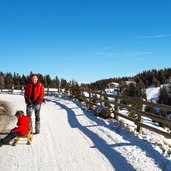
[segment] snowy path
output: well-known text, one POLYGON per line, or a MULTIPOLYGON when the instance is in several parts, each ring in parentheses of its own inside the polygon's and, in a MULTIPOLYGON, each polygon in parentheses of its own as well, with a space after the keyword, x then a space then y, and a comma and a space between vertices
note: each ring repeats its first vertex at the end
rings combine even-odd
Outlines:
MULTIPOLYGON (((128 134, 117 126, 96 118, 89 113, 81 110, 78 105, 70 101, 51 97, 48 98, 47 104, 42 105, 41 114, 41 135, 35 135, 31 146, 22 144, 25 142, 20 142, 16 147, 8 146, 3 146, 0 150, 0 170, 3 171, 34 171, 61 171, 59 170, 66 171, 109 171, 113 170, 120 171, 130 171, 134 170, 143 171, 147 170, 154 171, 164 170, 168 171, 171 170, 170 161, 163 157, 162 155, 152 148, 150 144, 142 141, 133 136, 128 134)), ((5 100, 11 103, 13 113, 16 110, 21 109, 25 111, 25 106, 23 96, 17 95, 0 95, 0 100, 5 100)), ((15 126, 16 121, 9 126, 9 129, 15 126)))

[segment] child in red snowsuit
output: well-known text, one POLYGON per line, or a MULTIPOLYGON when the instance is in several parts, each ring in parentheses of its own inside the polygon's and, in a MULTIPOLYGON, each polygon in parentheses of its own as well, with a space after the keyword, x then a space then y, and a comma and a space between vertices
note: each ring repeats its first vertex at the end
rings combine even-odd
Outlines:
POLYGON ((4 138, 0 140, 0 146, 5 145, 3 144, 8 144, 11 140, 18 136, 26 136, 28 134, 30 126, 30 122, 31 120, 28 116, 24 116, 24 112, 22 111, 17 111, 15 115, 18 119, 17 126, 19 126, 11 130, 11 132, 4 138))

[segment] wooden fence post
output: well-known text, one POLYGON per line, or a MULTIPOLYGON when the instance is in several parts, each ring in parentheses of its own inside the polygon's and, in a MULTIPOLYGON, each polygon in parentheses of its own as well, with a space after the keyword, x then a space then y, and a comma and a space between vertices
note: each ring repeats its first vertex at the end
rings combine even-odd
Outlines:
POLYGON ((12 94, 14 90, 14 85, 12 83, 11 92, 12 94))
MULTIPOLYGON (((100 104, 102 106, 104 106, 105 102, 103 101, 101 101, 100 104)), ((104 95, 100 96, 100 99, 103 100, 104 100, 104 95)))
POLYGON ((80 90, 80 98, 82 102, 83 100, 83 89, 81 85, 80 90))
POLYGON ((21 93, 24 93, 24 86, 22 86, 21 89, 21 93))
MULTIPOLYGON (((138 113, 138 117, 137 122, 138 120, 137 125, 137 133, 138 131, 141 135, 142 133, 142 126, 141 128, 140 123, 143 123, 144 121, 144 117, 139 114, 138 113)), ((141 106, 140 109, 141 111, 145 112, 145 108, 146 106, 142 104, 139 105, 141 106)), ((140 103, 139 101, 138 103, 140 103)), ((139 110, 139 109, 138 108, 138 110, 139 110)))
POLYGON ((70 88, 71 90, 70 85, 67 92, 68 99, 69 98, 70 100, 71 96, 71 93, 70 88))
POLYGON ((91 104, 91 91, 90 90, 88 91, 89 95, 89 103, 88 107, 90 108, 91 107, 90 102, 91 104))
MULTIPOLYGON (((114 119, 118 120, 118 117, 116 113, 115 115, 115 112, 119 113, 119 106, 116 104, 115 105, 114 112, 114 119)), ((120 103, 120 99, 116 97, 115 98, 115 102, 116 103, 120 103)))
POLYGON ((58 87, 58 94, 60 94, 60 84, 58 87))
POLYGON ((49 97, 49 84, 47 87, 47 94, 49 97))
POLYGON ((102 101, 102 96, 100 92, 100 106, 102 106, 102 102, 101 99, 102 101))
POLYGON ((70 93, 70 97, 73 98, 73 94, 72 87, 69 88, 70 93))

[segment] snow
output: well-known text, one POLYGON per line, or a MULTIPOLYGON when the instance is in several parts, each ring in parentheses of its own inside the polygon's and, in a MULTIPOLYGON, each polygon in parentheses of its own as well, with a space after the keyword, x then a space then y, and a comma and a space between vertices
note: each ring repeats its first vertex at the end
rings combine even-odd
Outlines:
POLYGON ((148 101, 152 101, 156 102, 156 100, 158 100, 160 93, 160 87, 151 87, 146 89, 147 99, 148 101))
MULTIPOLYGON (((160 87, 150 87, 146 89, 147 100, 150 101, 154 101, 152 100, 156 101, 159 97, 160 93, 160 87)), ((120 90, 117 88, 107 88, 109 89, 105 89, 105 91, 107 94, 118 95, 120 90)))
MULTIPOLYGON (((21 171, 38 170, 42 171, 46 170, 53 171, 81 171, 94 171, 98 170, 103 171, 111 171, 113 170, 120 171, 124 170, 129 171, 137 170, 142 171, 148 170, 153 171, 171 171, 171 157, 168 155, 164 155, 160 146, 156 143, 152 143, 143 138, 141 139, 124 129, 121 124, 113 120, 104 120, 97 118, 91 113, 82 110, 80 103, 55 97, 46 97, 46 104, 42 104, 41 115, 41 134, 37 135, 34 135, 33 141, 31 145, 25 145, 22 141, 15 147, 7 145, 0 148, 0 170, 5 171, 21 171)), ((16 110, 25 110, 24 100, 22 95, 0 94, 0 100, 4 100, 9 102, 11 106, 13 114, 14 114, 16 110)), ((15 127, 16 120, 9 125, 8 129, 15 127)), ((169 148, 163 146, 164 149, 169 148)), ((4 136, 0 134, 1 137, 4 136)))
POLYGON ((106 90, 105 88, 105 92, 108 94, 113 95, 119 95, 120 91, 120 89, 118 88, 108 88, 106 90))
POLYGON ((51 88, 47 89, 49 88, 44 88, 45 91, 49 90, 50 91, 56 91, 57 93, 58 89, 59 88, 51 88))

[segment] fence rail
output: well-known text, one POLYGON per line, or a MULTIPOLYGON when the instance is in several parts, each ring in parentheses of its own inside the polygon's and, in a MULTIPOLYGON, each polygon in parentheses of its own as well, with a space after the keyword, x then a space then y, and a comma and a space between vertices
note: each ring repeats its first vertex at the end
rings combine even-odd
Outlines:
MULTIPOLYGON (((1 89, 0 92, 3 93, 3 92, 10 93, 14 93, 14 92, 23 94, 24 93, 24 89, 1 89)), ((52 90, 45 88, 45 90, 44 91, 46 95, 57 94, 59 94, 59 90, 52 90)))
MULTIPOLYGON (((79 98, 87 104, 85 105, 89 107, 96 106, 105 106, 105 103, 107 103, 114 106, 112 107, 114 107, 112 111, 114 118, 118 120, 118 117, 121 117, 130 121, 134 122, 137 127, 138 128, 136 128, 138 132, 142 133, 142 128, 144 128, 153 131, 166 137, 167 138, 171 138, 171 133, 163 131, 159 129, 149 125, 144 124, 144 117, 148 118, 166 125, 170 130, 171 128, 171 120, 165 117, 148 112, 145 111, 146 106, 150 106, 149 107, 161 109, 167 112, 171 112, 171 106, 169 106, 161 104, 155 104, 150 102, 144 101, 141 99, 137 97, 133 97, 117 95, 113 95, 95 91, 85 90, 81 89, 80 95, 79 98), (120 111, 121 108, 125 108, 129 111, 134 111, 137 116, 136 118, 133 118, 123 114, 120 111), (105 100, 104 97, 108 97, 105 100), (109 101, 109 98, 113 98, 111 99, 109 101), (97 102, 93 102, 93 100, 95 101, 97 102), (87 95, 84 94, 86 93, 87 95), (137 104, 135 105, 132 104, 137 104)), ((77 96, 73 94, 72 93, 72 89, 70 92, 71 96, 77 96)))
MULTIPOLYGON (((171 112, 171 106, 169 106, 161 104, 155 104, 150 102, 144 101, 141 99, 137 97, 130 97, 126 96, 114 95, 104 93, 95 91, 85 90, 81 89, 79 94, 74 94, 74 92, 70 87, 67 92, 68 96, 73 97, 73 96, 79 98, 86 103, 89 107, 92 106, 105 106, 105 103, 107 103, 114 106, 112 112, 114 116, 114 117, 117 121, 119 116, 130 121, 134 122, 134 123, 137 127, 137 131, 141 133, 143 128, 153 131, 162 135, 168 138, 171 138, 171 133, 166 132, 151 126, 144 124, 144 117, 148 118, 166 125, 170 130, 171 128, 171 120, 168 119, 159 115, 158 115, 148 112, 145 111, 145 107, 147 106, 149 107, 162 109, 162 110, 171 112), (130 117, 121 113, 119 109, 124 108, 130 111, 134 111, 138 117, 134 118, 130 117), (97 102, 93 102, 94 99, 97 102), (87 96, 84 94, 87 93, 87 96), (103 97, 107 97, 106 99, 103 97), (135 104, 137 105, 132 105, 135 104)), ((53 94, 58 94, 59 90, 54 91, 54 90, 47 89, 45 89, 45 94, 49 95, 53 94)), ((13 93, 14 89, 7 89, 5 90, 1 90, 3 93, 3 91, 11 93, 13 93)), ((24 93, 24 88, 20 89, 21 93, 24 93)))

